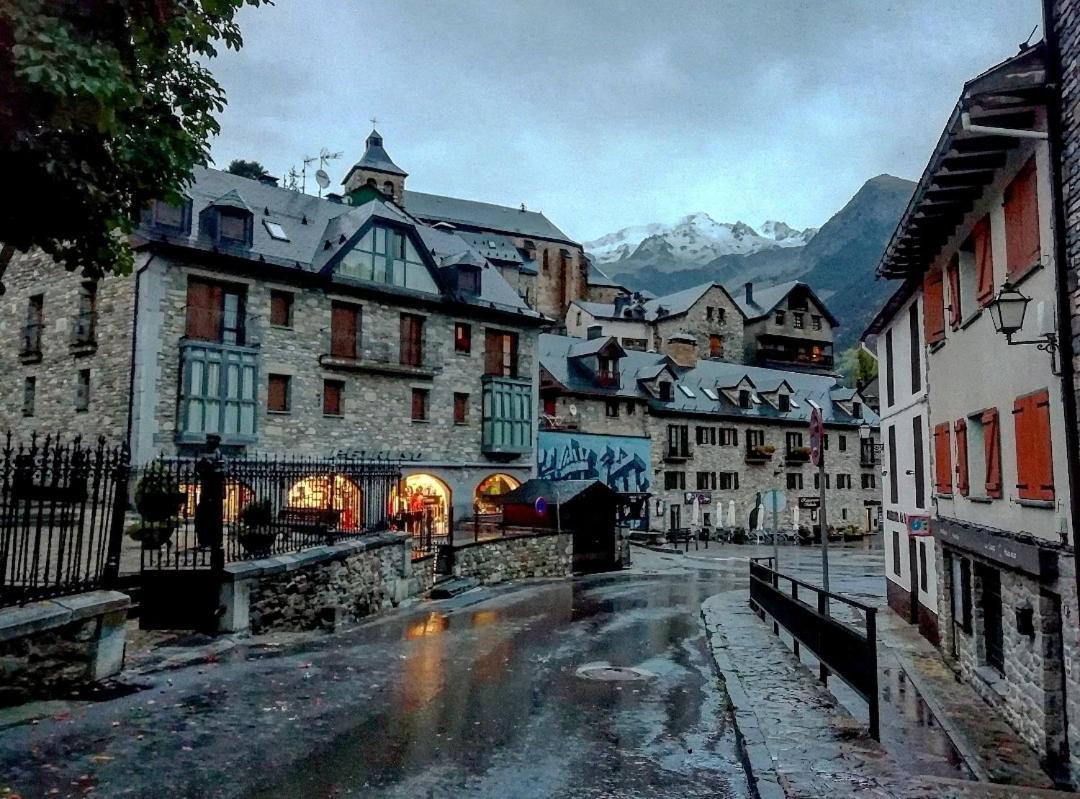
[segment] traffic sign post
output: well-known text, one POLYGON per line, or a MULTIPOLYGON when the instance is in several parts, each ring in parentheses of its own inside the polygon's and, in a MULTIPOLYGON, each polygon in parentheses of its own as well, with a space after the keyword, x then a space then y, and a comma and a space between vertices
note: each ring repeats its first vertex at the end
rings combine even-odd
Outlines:
MULTIPOLYGON (((830 590, 828 548, 828 530, 826 506, 826 487, 824 440, 825 433, 822 415, 820 409, 814 408, 811 415, 810 424, 811 460, 818 467, 819 483, 819 499, 818 518, 822 543, 822 587, 827 594, 830 590)), ((829 605, 826 597, 824 614, 828 615, 829 605)))
POLYGON ((776 490, 771 490, 763 493, 762 498, 763 504, 771 509, 772 518, 774 571, 779 571, 779 558, 778 539, 779 535, 778 522, 778 514, 785 507, 786 501, 786 496, 782 491, 776 490))

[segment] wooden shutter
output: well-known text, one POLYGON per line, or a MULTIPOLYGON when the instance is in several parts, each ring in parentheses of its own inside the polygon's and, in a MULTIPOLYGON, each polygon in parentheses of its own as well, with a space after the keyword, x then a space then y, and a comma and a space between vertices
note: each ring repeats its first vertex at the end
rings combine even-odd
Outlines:
POLYGON ((270 312, 270 325, 286 327, 291 326, 291 317, 292 295, 285 292, 271 291, 270 312))
POLYGON ((1034 158, 1030 158, 1006 189, 1004 195, 1004 210, 1006 234, 1007 273, 1012 281, 1024 275, 1041 260, 1037 184, 1037 172, 1034 158))
POLYGON ((933 269, 926 273, 924 280, 924 316, 925 338, 928 345, 943 340, 945 336, 943 277, 940 269, 933 269))
POLYGON ((1048 390, 1043 390, 1020 398, 1015 401, 1013 411, 1016 447, 1018 496, 1022 499, 1050 501, 1055 499, 1048 390))
POLYGON ((331 326, 331 355, 335 357, 350 358, 356 358, 358 351, 358 323, 359 309, 353 306, 335 303, 332 307, 331 326))
POLYGON ((324 381, 323 404, 323 414, 335 416, 341 415, 342 384, 337 381, 324 381))
POLYGON ((268 379, 268 394, 267 407, 269 411, 274 411, 283 412, 288 410, 288 386, 289 380, 288 376, 271 374, 268 379))
POLYGON ((462 393, 454 393, 454 420, 456 424, 464 424, 467 422, 468 400, 468 394, 462 393))
POLYGON ((400 318, 400 364, 419 367, 422 362, 422 343, 423 317, 411 314, 402 314, 400 318))
POLYGON ((958 257, 954 256, 947 269, 949 285, 950 301, 950 325, 951 329, 955 330, 959 328, 962 320, 962 308, 960 286, 960 278, 958 257))
POLYGON ((969 496, 969 477, 967 443, 967 431, 966 420, 961 419, 956 421, 954 425, 956 453, 957 492, 963 496, 969 496))
POLYGON ((952 492, 952 476, 950 426, 948 421, 935 426, 934 430, 935 476, 935 489, 937 493, 947 494, 952 492))
POLYGON ((990 498, 1002 498, 1002 478, 999 415, 997 409, 988 409, 982 413, 981 419, 983 430, 985 473, 985 488, 986 496, 990 498))
POLYGON ((411 418, 414 420, 425 420, 427 417, 427 391, 423 389, 414 389, 412 391, 412 399, 411 418))
POLYGON ((994 298, 994 280, 990 222, 988 214, 976 223, 971 234, 971 245, 974 255, 976 274, 976 301, 981 308, 986 305, 994 298))
POLYGON ((497 331, 487 330, 485 333, 485 374, 490 375, 502 375, 502 334, 497 331))
POLYGON ((220 338, 223 302, 223 290, 221 286, 207 281, 192 279, 188 281, 186 316, 186 338, 217 342, 220 338))

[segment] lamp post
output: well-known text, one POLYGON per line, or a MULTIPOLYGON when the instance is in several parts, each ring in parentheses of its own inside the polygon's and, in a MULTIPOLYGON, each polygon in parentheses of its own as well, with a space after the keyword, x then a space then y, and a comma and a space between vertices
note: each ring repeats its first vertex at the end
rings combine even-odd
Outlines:
POLYGON ((1007 281, 997 295, 987 306, 995 331, 1005 335, 1008 345, 1034 345, 1041 351, 1050 352, 1052 374, 1060 375, 1057 365, 1056 354, 1058 347, 1056 333, 1048 332, 1036 338, 1024 340, 1014 340, 1013 336, 1022 329, 1025 318, 1027 306, 1031 302, 1031 298, 1024 295, 1007 281))

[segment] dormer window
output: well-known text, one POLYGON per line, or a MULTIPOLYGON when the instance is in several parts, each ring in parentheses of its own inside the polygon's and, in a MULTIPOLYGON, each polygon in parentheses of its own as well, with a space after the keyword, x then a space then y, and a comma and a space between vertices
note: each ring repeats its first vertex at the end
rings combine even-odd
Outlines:
POLYGON ((338 273, 343 276, 416 290, 432 294, 438 294, 438 288, 420 254, 406 233, 400 230, 381 225, 372 225, 350 250, 345 253, 337 269, 338 273))
POLYGON ((478 295, 481 291, 481 272, 480 268, 472 266, 460 265, 457 271, 458 291, 463 294, 470 295, 478 295))
POLYGON ((191 201, 186 198, 176 206, 160 200, 153 203, 144 217, 144 223, 167 232, 189 234, 191 226, 191 201))
POLYGON ((852 401, 852 415, 856 418, 862 418, 862 403, 857 401, 852 401))
POLYGON ((673 400, 673 383, 666 381, 661 381, 658 385, 660 401, 669 402, 673 400))
POLYGON ((782 412, 787 412, 791 410, 790 396, 786 394, 778 394, 778 410, 782 412))
POLYGON ((237 210, 229 209, 222 209, 219 214, 219 242, 242 245, 247 243, 247 214, 237 210))
POLYGON ((752 402, 751 391, 747 389, 740 389, 738 393, 738 403, 740 408, 747 409, 752 408, 752 402))

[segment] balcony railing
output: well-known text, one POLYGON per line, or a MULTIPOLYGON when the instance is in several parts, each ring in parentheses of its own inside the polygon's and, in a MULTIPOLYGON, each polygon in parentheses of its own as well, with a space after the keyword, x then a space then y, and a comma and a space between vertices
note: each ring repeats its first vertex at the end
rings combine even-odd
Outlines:
POLYGON ((597 373, 596 383, 602 387, 618 387, 620 384, 620 372, 613 370, 602 370, 597 373))
POLYGON ((42 334, 44 326, 42 322, 32 322, 27 324, 23 327, 21 338, 19 356, 24 361, 29 361, 40 360, 42 355, 41 345, 42 343, 42 334))
POLYGON ((684 446, 669 446, 665 449, 664 460, 670 462, 681 462, 690 459, 693 455, 693 445, 684 446))
MULTIPOLYGON (((323 367, 341 370, 427 378, 431 378, 434 374, 441 370, 445 362, 443 346, 439 343, 425 343, 417 350, 403 350, 401 341, 373 341, 364 342, 357 357, 350 357, 332 352, 319 356, 319 362, 323 367)), ((337 352, 347 351, 350 347, 334 347, 337 352)))
POLYGON ((511 458, 529 454, 533 451, 532 431, 533 427, 532 415, 533 401, 532 383, 528 381, 487 375, 482 378, 482 453, 495 458, 511 458))

